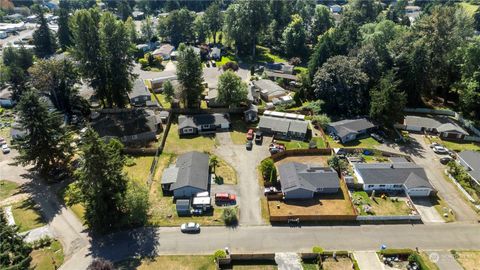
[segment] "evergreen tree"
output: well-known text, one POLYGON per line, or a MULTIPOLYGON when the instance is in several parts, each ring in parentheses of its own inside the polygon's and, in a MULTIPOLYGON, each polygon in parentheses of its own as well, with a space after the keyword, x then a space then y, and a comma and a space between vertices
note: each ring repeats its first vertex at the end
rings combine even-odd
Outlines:
POLYGON ((24 241, 25 236, 20 236, 18 226, 9 226, 6 218, 3 211, 0 207, 0 269, 29 269, 30 263, 32 259, 30 255, 32 248, 26 243, 24 241))
POLYGON ((56 43, 54 35, 48 27, 48 23, 44 16, 43 12, 39 12, 40 24, 39 28, 33 33, 33 42, 36 48, 34 49, 36 56, 42 58, 50 56, 54 54, 56 50, 56 43))
POLYGON ((302 18, 297 14, 292 16, 292 20, 283 33, 283 43, 287 56, 291 57, 296 56, 302 56, 306 55, 306 31, 305 31, 302 18))
POLYGON ((85 216, 87 224, 94 230, 103 233, 119 227, 124 213, 123 207, 127 191, 127 178, 123 172, 123 168, 125 161, 121 152, 123 147, 121 143, 114 139, 107 143, 99 137, 97 133, 91 129, 88 129, 83 138, 81 165, 76 172, 76 177, 78 180, 76 184, 80 192, 80 199, 85 207, 85 216))
POLYGON ((28 78, 29 76, 28 69, 33 63, 33 55, 30 50, 23 47, 18 48, 6 47, 3 52, 3 63, 5 66, 5 77, 4 79, 6 83, 8 83, 12 92, 12 100, 19 101, 22 94, 28 87, 28 78))
POLYGON ((247 90, 248 87, 246 83, 242 81, 242 79, 232 71, 228 70, 220 75, 218 85, 218 97, 217 99, 218 103, 227 105, 233 107, 240 105, 243 102, 247 100, 248 91, 247 90))
POLYGON ((155 28, 154 30, 153 22, 151 16, 147 16, 145 20, 141 22, 141 31, 142 39, 146 41, 147 42, 151 42, 155 35, 155 28))
POLYGON ((159 35, 170 40, 172 44, 176 47, 181 43, 185 43, 194 42, 195 37, 194 32, 194 21, 196 16, 195 13, 183 7, 182 9, 171 11, 167 17, 160 20, 158 28, 159 30, 159 35))
POLYGON ((73 150, 71 145, 72 139, 71 133, 63 126, 62 118, 56 111, 49 111, 47 105, 43 102, 35 91, 27 91, 22 97, 18 105, 18 109, 20 118, 19 123, 26 132, 25 136, 19 139, 15 140, 14 147, 19 151, 19 155, 16 159, 16 162, 23 165, 33 164, 40 173, 45 176, 54 169, 59 168, 66 168, 73 155, 73 150))
POLYGON ((170 81, 166 81, 163 85, 163 92, 165 96, 166 101, 168 102, 172 102, 175 96, 175 90, 171 82, 170 81))
POLYGON ((69 4, 68 0, 61 0, 59 4, 59 9, 58 28, 59 26, 58 33, 58 38, 60 46, 64 52, 71 44, 71 35, 69 25, 69 13, 70 11, 69 4))
POLYGON ((132 43, 136 43, 138 39, 137 31, 136 28, 135 23, 132 17, 128 17, 124 24, 125 25, 128 36, 131 42, 132 43))
POLYGON ((381 79, 377 87, 370 91, 371 100, 370 105, 370 117, 375 120, 386 126, 392 127, 395 123, 399 123, 403 118, 404 114, 403 113, 406 103, 406 96, 405 92, 398 90, 399 82, 395 80, 395 75, 391 70, 381 79))
POLYGON ((200 100, 200 96, 204 89, 202 85, 203 79, 203 75, 202 64, 199 56, 195 53, 191 47, 189 47, 182 50, 179 50, 179 54, 177 58, 178 62, 176 72, 178 80, 181 86, 181 98, 185 106, 189 108, 198 107, 200 100))

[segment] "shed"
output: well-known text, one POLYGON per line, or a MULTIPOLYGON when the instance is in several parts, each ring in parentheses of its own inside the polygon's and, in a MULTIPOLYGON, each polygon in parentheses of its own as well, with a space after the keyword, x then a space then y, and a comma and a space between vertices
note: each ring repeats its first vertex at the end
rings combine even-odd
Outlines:
POLYGON ((176 209, 178 216, 186 216, 191 215, 190 208, 190 200, 186 199, 178 199, 180 200, 176 200, 176 209))

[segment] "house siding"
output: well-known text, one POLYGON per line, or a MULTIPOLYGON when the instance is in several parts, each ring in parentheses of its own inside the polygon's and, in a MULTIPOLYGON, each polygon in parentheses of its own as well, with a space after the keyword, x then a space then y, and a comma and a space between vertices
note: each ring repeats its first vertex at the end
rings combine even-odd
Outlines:
POLYGON ((186 187, 182 187, 174 190, 173 193, 175 198, 188 198, 192 197, 198 193, 201 192, 208 191, 206 190, 188 186, 186 187))
POLYGON ((338 192, 338 188, 325 188, 321 190, 316 193, 323 194, 331 194, 336 193, 338 192))
POLYGON ((312 191, 300 188, 286 192, 284 192, 285 199, 308 199, 313 198, 314 194, 312 191))

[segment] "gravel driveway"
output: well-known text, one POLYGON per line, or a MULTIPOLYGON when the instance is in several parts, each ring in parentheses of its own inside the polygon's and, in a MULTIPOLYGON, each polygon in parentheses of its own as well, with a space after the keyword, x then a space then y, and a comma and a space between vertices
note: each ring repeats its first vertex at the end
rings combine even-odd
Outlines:
POLYGON ((269 155, 268 149, 265 143, 262 146, 254 145, 252 151, 247 151, 243 145, 234 145, 228 132, 216 134, 217 140, 219 144, 215 150, 215 154, 225 160, 235 169, 237 173, 239 197, 240 215, 240 225, 260 225, 264 223, 261 216, 260 197, 262 194, 261 188, 259 187, 257 175, 257 167, 262 160, 269 155))

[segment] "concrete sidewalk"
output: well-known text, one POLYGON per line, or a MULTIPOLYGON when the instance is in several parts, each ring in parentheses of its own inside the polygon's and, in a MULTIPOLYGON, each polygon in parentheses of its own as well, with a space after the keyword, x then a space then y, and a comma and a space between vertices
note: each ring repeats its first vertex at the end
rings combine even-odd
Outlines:
POLYGON ((353 253, 355 258, 357 261, 358 265, 361 270, 385 270, 384 266, 380 261, 375 251, 359 251, 353 253))
POLYGON ((463 269, 449 251, 428 251, 426 252, 429 256, 429 257, 432 262, 436 263, 440 270, 463 270, 463 269))

